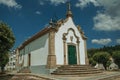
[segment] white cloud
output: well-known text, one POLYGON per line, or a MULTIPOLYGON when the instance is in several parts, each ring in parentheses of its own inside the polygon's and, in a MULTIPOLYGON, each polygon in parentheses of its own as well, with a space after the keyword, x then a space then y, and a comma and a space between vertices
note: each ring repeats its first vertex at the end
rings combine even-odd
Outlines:
POLYGON ((116 43, 120 44, 120 39, 118 39, 117 38, 116 43))
POLYGON ((47 2, 50 4, 57 6, 60 4, 65 3, 69 0, 39 0, 39 4, 42 5, 43 5, 47 2))
POLYGON ((106 9, 112 7, 113 7, 117 4, 120 4, 118 2, 120 1, 117 0, 78 0, 77 4, 76 2, 76 7, 84 8, 85 7, 89 6, 90 2, 91 3, 95 6, 102 6, 106 9))
POLYGON ((98 6, 99 4, 95 1, 97 0, 79 0, 78 4, 77 2, 75 6, 77 7, 84 8, 88 6, 86 5, 90 5, 88 4, 92 3, 94 4, 94 6, 98 6))
POLYGON ((120 17, 113 17, 109 15, 102 13, 98 13, 97 16, 96 16, 93 18, 94 22, 94 28, 92 28, 96 30, 107 31, 113 31, 120 30, 120 17))
POLYGON ((98 6, 103 6, 105 10, 102 14, 102 12, 97 14, 94 18, 94 29, 96 30, 111 31, 115 31, 120 30, 120 0, 98 0, 98 2, 100 5, 98 6))
POLYGON ((66 3, 68 1, 66 0, 49 0, 52 4, 56 5, 56 6, 62 3, 66 3))
POLYGON ((44 2, 40 0, 39 0, 39 4, 42 5, 44 5, 44 2))
POLYGON ((9 7, 18 9, 22 8, 22 6, 18 4, 15 0, 0 0, 0 4, 1 4, 5 5, 9 7))
POLYGON ((109 43, 113 41, 109 38, 107 39, 94 39, 93 38, 92 43, 96 44, 105 45, 109 44, 109 43))
POLYGON ((80 0, 78 1, 80 2, 76 3, 76 7, 78 7, 82 8, 86 7, 91 3, 96 7, 102 7, 105 9, 101 12, 100 10, 98 10, 99 14, 98 12, 97 15, 93 18, 94 24, 94 28, 95 30, 108 31, 113 31, 120 30, 120 0, 80 0))
POLYGON ((34 12, 39 15, 42 13, 39 11, 34 12))

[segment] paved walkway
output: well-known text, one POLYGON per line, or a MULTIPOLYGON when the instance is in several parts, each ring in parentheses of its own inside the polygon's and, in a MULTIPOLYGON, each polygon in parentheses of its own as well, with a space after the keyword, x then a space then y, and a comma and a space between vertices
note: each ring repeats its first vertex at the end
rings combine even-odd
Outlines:
MULTIPOLYGON (((65 76, 57 75, 50 75, 40 74, 26 73, 16 73, 18 74, 14 73, 8 73, 10 74, 17 75, 15 76, 20 76, 22 79, 21 75, 27 76, 31 76, 29 78, 31 77, 31 78, 35 78, 33 79, 31 80, 44 80, 42 79, 47 80, 120 80, 120 72, 105 72, 102 74, 97 74, 93 75, 89 76, 91 75, 86 76, 88 75, 84 76, 86 75, 80 76, 73 76, 69 75, 67 76, 63 75, 65 76), (36 78, 34 77, 40 78, 38 79, 34 79, 36 78)), ((28 80, 30 79, 26 79, 28 80)))
MULTIPOLYGON (((120 74, 120 72, 105 72, 102 74, 90 75, 86 76, 88 75, 81 77, 83 76, 70 76, 72 75, 66 76, 61 76, 59 75, 60 76, 52 75, 39 75, 41 76, 48 77, 55 80, 115 80, 115 79, 115 77, 117 77, 120 76, 120 74), (112 79, 113 77, 114 79, 112 79)), ((116 79, 116 80, 120 80, 120 77, 119 78, 119 79, 116 79)))

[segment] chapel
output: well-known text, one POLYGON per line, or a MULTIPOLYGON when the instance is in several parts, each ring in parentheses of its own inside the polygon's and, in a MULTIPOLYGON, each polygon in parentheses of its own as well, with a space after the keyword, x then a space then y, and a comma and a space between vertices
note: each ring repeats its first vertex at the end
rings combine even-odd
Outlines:
POLYGON ((28 39, 24 42, 16 49, 17 59, 18 59, 17 61, 18 69, 21 69, 26 67, 30 69, 31 72, 40 73, 47 73, 55 69, 59 66, 66 65, 89 65, 89 63, 87 55, 87 49, 86 42, 87 38, 84 34, 84 33, 79 25, 75 25, 73 20, 73 16, 70 4, 69 2, 67 5, 66 17, 65 19, 61 19, 56 21, 54 21, 51 19, 48 26, 45 26, 45 28, 41 30, 30 38, 28 39))

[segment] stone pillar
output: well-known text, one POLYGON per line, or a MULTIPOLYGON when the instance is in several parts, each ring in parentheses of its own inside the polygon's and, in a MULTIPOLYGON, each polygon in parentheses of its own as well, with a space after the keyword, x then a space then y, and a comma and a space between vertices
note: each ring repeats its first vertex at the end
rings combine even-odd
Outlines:
POLYGON ((64 54, 64 65, 67 65, 66 60, 66 38, 67 37, 63 36, 63 42, 64 54))
POLYGON ((85 64, 88 65, 89 65, 89 60, 87 55, 87 51, 86 40, 84 40, 84 44, 85 52, 85 64))
POLYGON ((49 52, 47 60, 47 68, 51 69, 56 67, 56 61, 55 48, 55 29, 53 28, 52 27, 49 33, 49 52))
POLYGON ((77 41, 75 42, 77 42, 78 54, 78 65, 80 65, 80 53, 79 46, 80 40, 79 42, 79 37, 77 37, 77 41))

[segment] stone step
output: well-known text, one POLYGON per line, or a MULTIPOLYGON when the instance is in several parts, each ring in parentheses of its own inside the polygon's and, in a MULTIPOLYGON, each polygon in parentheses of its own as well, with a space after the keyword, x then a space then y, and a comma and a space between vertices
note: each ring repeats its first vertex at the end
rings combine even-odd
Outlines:
POLYGON ((75 67, 77 66, 73 67, 65 67, 61 66, 63 67, 59 67, 56 69, 63 70, 98 70, 98 69, 91 67, 75 67))
POLYGON ((93 74, 102 73, 98 71, 94 72, 56 72, 51 74, 60 75, 76 75, 89 74, 93 74))
POLYGON ((61 71, 72 72, 84 72, 95 71, 99 71, 97 70, 58 70, 56 71, 61 71))
POLYGON ((85 66, 81 65, 83 66, 79 65, 80 66, 76 65, 71 65, 73 66, 69 65, 71 66, 65 65, 66 66, 61 66, 57 68, 94 68, 90 66, 85 66))
POLYGON ((75 69, 73 70, 78 69, 82 70, 86 69, 84 70, 89 69, 97 69, 95 68, 87 67, 89 68, 85 67, 80 68, 82 67, 67 67, 69 68, 65 67, 58 67, 58 69, 75 69))
POLYGON ((91 67, 88 65, 65 65, 63 66, 59 66, 62 67, 91 67))
POLYGON ((102 73, 102 71, 98 69, 85 65, 64 65, 66 66, 61 66, 56 69, 52 74, 57 75, 73 75, 86 74, 91 74, 102 73))

